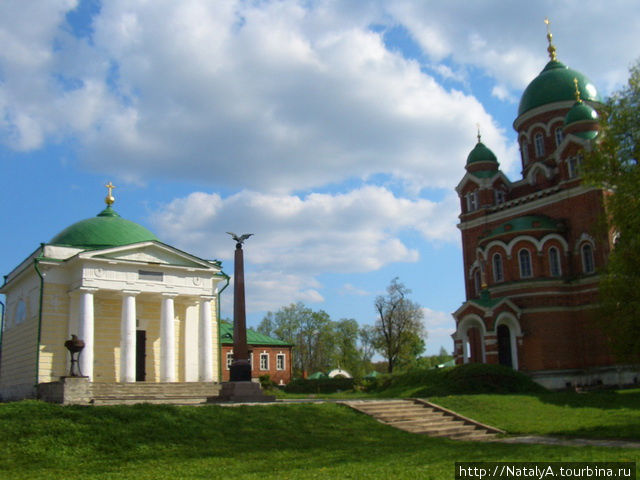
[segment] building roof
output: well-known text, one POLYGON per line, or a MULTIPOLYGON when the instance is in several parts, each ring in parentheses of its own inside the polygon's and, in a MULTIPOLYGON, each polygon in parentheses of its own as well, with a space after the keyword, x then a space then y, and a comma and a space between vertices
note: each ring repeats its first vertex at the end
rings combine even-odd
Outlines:
MULTIPOLYGON (((251 329, 247 329, 247 344, 252 345, 279 346, 291 346, 291 344, 281 340, 262 334, 251 329)), ((220 333, 221 343, 224 345, 233 345, 233 325, 225 321, 220 321, 220 333)))
POLYGON ((521 98, 518 111, 518 116, 523 114, 532 109, 551 103, 565 101, 571 101, 575 99, 575 88, 574 79, 578 80, 578 87, 581 93, 583 100, 602 102, 596 88, 590 80, 583 74, 566 66, 563 63, 556 60, 550 60, 541 72, 526 88, 521 98))
POLYGON ((158 239, 151 231, 140 225, 122 218, 109 205, 95 217, 76 222, 53 237, 49 244, 87 249, 96 249, 122 246, 147 241, 158 241, 158 239))
POLYGON ((480 141, 478 142, 472 151, 468 155, 466 164, 469 165, 473 163, 489 162, 495 164, 496 169, 498 165, 498 159, 493 152, 480 141))
POLYGON ((483 237, 483 240, 505 234, 519 233, 527 231, 559 231, 561 228, 556 220, 543 215, 525 215, 510 220, 501 224, 489 232, 487 235, 483 237))

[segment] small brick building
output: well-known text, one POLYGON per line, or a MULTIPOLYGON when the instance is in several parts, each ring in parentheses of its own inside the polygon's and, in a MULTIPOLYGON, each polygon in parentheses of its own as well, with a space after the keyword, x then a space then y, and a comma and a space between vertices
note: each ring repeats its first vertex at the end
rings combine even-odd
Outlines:
POLYGON ((616 233, 602 234, 599 223, 603 220, 605 192, 583 184, 579 172, 582 153, 590 148, 598 133, 598 109, 601 101, 596 89, 586 76, 556 60, 554 46, 549 44, 550 61, 524 91, 514 124, 521 150, 522 178, 511 182, 500 169, 496 155, 479 140, 467 158, 466 173, 456 188, 461 204, 460 224, 462 239, 466 300, 454 314, 457 331, 453 334, 456 364, 475 362, 501 364, 527 372, 538 382, 550 388, 634 381, 632 371, 616 364, 608 350, 605 338, 595 321, 595 306, 598 294, 599 270, 605 264, 616 233))
MULTIPOLYGON (((252 369, 252 378, 257 379, 261 376, 268 374, 273 382, 279 385, 286 385, 292 380, 292 370, 291 357, 292 345, 285 342, 257 332, 251 329, 247 329, 247 341, 249 349, 249 357, 252 369)), ((233 358, 233 326, 228 322, 220 321, 220 339, 222 355, 222 381, 229 381, 230 368, 233 358)))

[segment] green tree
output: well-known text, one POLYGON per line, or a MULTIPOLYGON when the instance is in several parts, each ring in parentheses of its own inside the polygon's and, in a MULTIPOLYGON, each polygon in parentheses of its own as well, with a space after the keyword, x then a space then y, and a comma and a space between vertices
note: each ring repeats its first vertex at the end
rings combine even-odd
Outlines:
POLYGON ((426 335, 422 321, 424 316, 423 309, 416 303, 409 299, 408 294, 412 292, 402 284, 396 276, 387 288, 387 294, 376 297, 374 304, 378 316, 375 326, 375 344, 377 349, 387 361, 389 374, 393 371, 396 366, 408 365, 418 357, 424 350, 425 345, 423 339, 426 335))
POLYGON ((354 376, 361 377, 364 370, 357 345, 359 329, 358 322, 354 319, 342 319, 334 323, 335 366, 339 367, 344 369, 354 376))
POLYGON ((376 330, 374 326, 368 325, 364 325, 359 328, 358 334, 359 344, 359 353, 360 359, 363 364, 365 369, 371 369, 371 361, 375 351, 376 330))
POLYGON ((265 316, 256 329, 260 333, 269 336, 273 336, 275 327, 274 314, 269 311, 265 316))
POLYGON ((608 99, 601 117, 601 130, 594 149, 585 155, 582 173, 587 182, 611 192, 606 201, 609 232, 615 236, 615 245, 610 254, 608 263, 601 276, 600 293, 600 317, 603 321, 604 330, 609 336, 614 353, 624 360, 637 362, 640 358, 640 249, 640 171, 638 165, 640 157, 640 62, 631 68, 628 84, 608 99))
POLYGON ((333 331, 333 325, 328 314, 322 310, 315 312, 299 302, 283 307, 275 313, 269 311, 256 329, 262 333, 266 333, 294 345, 292 352, 292 363, 296 376, 305 371, 312 373, 319 370, 327 370, 333 361, 335 345, 333 331))

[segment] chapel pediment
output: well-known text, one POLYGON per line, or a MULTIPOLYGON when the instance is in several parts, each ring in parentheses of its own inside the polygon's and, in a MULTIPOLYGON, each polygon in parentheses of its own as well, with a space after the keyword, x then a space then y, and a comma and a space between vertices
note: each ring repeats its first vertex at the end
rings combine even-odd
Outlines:
POLYGON ((148 264, 177 266, 191 268, 202 268, 220 270, 219 266, 214 262, 210 262, 191 255, 169 246, 158 242, 143 242, 145 243, 124 246, 104 250, 89 252, 85 252, 80 255, 81 258, 107 260, 148 264))

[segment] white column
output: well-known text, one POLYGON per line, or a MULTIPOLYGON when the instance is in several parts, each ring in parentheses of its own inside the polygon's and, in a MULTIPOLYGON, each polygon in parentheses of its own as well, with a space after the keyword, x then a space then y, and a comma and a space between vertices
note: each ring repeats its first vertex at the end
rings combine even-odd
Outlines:
POLYGON ((80 356, 80 369, 83 375, 89 377, 89 381, 93 381, 94 351, 94 292, 98 289, 80 289, 79 314, 79 328, 78 335, 80 339, 84 341, 85 346, 80 356))
POLYGON ((121 340, 120 345, 121 349, 120 364, 120 382, 136 382, 136 306, 135 297, 140 292, 128 291, 123 291, 121 319, 121 340))
POLYGON ((213 356, 212 333, 211 301, 214 297, 208 296, 204 296, 200 298, 199 319, 199 379, 203 382, 213 382, 213 356))
POLYGON ((161 308, 161 341, 160 364, 160 382, 176 382, 176 377, 175 341, 174 312, 174 300, 175 294, 163 294, 161 308))

